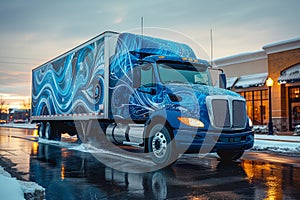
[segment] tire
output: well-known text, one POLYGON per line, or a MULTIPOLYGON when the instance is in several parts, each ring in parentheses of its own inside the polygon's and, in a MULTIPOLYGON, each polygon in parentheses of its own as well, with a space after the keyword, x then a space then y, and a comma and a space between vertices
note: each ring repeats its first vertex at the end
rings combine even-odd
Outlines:
POLYGON ((157 124, 153 126, 152 126, 149 132, 148 147, 148 152, 150 153, 152 161, 158 165, 165 167, 166 167, 174 163, 178 158, 178 154, 175 147, 174 142, 172 142, 172 140, 169 129, 165 126, 161 124, 157 124))
POLYGON ((42 122, 39 124, 38 131, 39 138, 44 138, 45 134, 45 126, 43 122, 42 122))
POLYGON ((221 160, 223 161, 227 161, 238 160, 243 155, 244 151, 242 150, 240 151, 218 151, 217 153, 221 160))
POLYGON ((56 128, 54 125, 56 124, 48 122, 47 122, 45 126, 45 134, 44 134, 46 139, 51 140, 60 141, 61 139, 61 134, 56 128))
POLYGON ((55 126, 51 127, 54 129, 52 130, 53 136, 53 140, 57 141, 61 141, 61 133, 55 126))
POLYGON ((155 172, 151 180, 151 186, 152 194, 155 198, 153 199, 167 199, 167 193, 168 185, 166 179, 166 177, 160 172, 155 172))
POLYGON ((50 122, 47 122, 45 126, 45 132, 44 136, 45 134, 45 139, 51 140, 52 138, 52 128, 50 122))

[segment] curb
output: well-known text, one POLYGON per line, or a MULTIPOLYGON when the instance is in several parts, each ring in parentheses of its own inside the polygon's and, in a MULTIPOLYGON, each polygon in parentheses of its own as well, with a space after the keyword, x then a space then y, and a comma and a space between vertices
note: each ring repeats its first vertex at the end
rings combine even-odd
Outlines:
POLYGON ((9 128, 13 128, 28 129, 36 129, 36 124, 0 124, 0 127, 9 128))

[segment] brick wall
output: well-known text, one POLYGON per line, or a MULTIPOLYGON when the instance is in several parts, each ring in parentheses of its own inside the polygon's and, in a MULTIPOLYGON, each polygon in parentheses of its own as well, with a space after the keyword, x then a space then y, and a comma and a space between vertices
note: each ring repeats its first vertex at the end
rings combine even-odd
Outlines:
POLYGON ((268 69, 269 75, 274 81, 274 85, 272 88, 272 98, 273 122, 276 127, 281 131, 284 131, 288 129, 288 105, 287 89, 285 85, 281 85, 277 84, 278 79, 280 76, 280 72, 296 64, 300 63, 300 48, 292 50, 277 53, 269 54, 268 57, 268 69))

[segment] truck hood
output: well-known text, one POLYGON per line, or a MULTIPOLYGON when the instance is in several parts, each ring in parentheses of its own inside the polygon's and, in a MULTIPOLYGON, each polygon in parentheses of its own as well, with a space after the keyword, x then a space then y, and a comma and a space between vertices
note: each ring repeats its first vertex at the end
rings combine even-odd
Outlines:
POLYGON ((206 96, 216 96, 214 95, 222 96, 230 96, 240 98, 241 96, 234 92, 228 90, 217 88, 210 86, 195 84, 191 85, 179 84, 169 84, 165 85, 169 97, 168 102, 169 106, 180 110, 182 114, 186 116, 200 119, 207 125, 209 125, 208 117, 208 113, 206 103, 206 96))
POLYGON ((194 96, 199 97, 203 97, 215 95, 224 95, 236 97, 241 97, 240 95, 232 91, 205 85, 195 84, 190 85, 184 84, 169 84, 164 86, 167 88, 168 92, 178 95, 194 94, 194 96))

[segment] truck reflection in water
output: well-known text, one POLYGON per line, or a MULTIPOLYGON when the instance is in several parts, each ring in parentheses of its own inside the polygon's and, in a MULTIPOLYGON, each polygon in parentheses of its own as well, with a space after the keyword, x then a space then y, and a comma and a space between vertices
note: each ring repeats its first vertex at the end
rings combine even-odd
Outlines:
POLYGON ((30 162, 30 179, 37 182, 46 188, 46 199, 133 199, 155 199, 178 198, 185 198, 192 199, 193 197, 208 198, 223 198, 237 199, 250 198, 255 196, 255 191, 252 183, 247 180, 247 175, 243 169, 239 164, 225 164, 214 159, 201 159, 189 156, 181 158, 174 166, 162 170, 146 173, 130 173, 118 171, 105 166, 89 154, 40 143, 33 146, 30 162), (189 161, 195 159, 193 163, 189 161))

